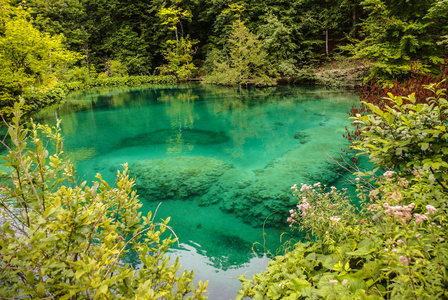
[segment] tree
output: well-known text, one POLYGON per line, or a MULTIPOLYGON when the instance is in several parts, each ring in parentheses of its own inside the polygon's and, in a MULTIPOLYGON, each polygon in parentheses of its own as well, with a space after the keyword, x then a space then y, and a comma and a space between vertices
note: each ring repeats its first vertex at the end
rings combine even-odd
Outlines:
POLYGON ((243 7, 235 6, 230 6, 229 11, 236 11, 237 20, 232 23, 230 36, 227 38, 228 50, 224 47, 223 51, 225 55, 214 55, 210 57, 213 61, 214 68, 210 75, 209 73, 203 81, 206 83, 230 84, 230 85, 251 83, 257 85, 275 85, 276 81, 270 76, 275 76, 275 71, 270 63, 266 52, 263 48, 262 42, 258 38, 258 36, 250 32, 240 17, 243 7))
POLYGON ((362 34, 364 38, 355 42, 351 50, 357 58, 364 58, 373 62, 371 74, 369 78, 378 77, 384 80, 390 80, 396 78, 402 79, 412 73, 411 63, 418 65, 423 72, 430 73, 442 63, 447 54, 446 49, 437 43, 448 33, 444 22, 438 22, 440 15, 433 13, 435 8, 441 5, 440 1, 430 0, 426 1, 410 0, 396 0, 392 1, 374 0, 366 0, 361 3, 368 16, 362 24, 362 34))
POLYGON ((62 35, 54 36, 41 32, 33 27, 33 21, 28 12, 21 7, 15 8, 8 5, 8 2, 1 2, 8 9, 0 21, 3 25, 1 29, 0 40, 0 108, 4 109, 9 106, 30 86, 43 87, 43 88, 54 85, 57 80, 55 75, 60 67, 66 64, 70 64, 75 62, 81 58, 79 54, 67 50, 63 44, 64 38, 62 35))
POLYGON ((162 21, 162 25, 167 25, 170 30, 174 31, 176 40, 166 40, 165 49, 163 52, 164 58, 168 61, 168 65, 163 65, 157 68, 164 74, 173 74, 176 78, 177 82, 188 80, 192 73, 192 72, 198 68, 192 62, 194 51, 193 46, 198 42, 190 40, 189 36, 184 34, 184 28, 182 24, 182 19, 191 20, 192 16, 189 11, 178 8, 178 9, 172 7, 168 8, 162 8, 158 13, 158 15, 162 21))
POLYGON ((295 53, 299 46, 294 43, 292 33, 292 28, 279 20, 280 19, 271 12, 262 17, 265 19, 265 24, 260 27, 260 37, 263 44, 263 48, 269 55, 271 61, 276 67, 279 73, 289 76, 293 75, 296 71, 297 60, 295 57, 295 53))
POLYGON ((142 217, 138 209, 142 205, 133 189, 134 180, 130 179, 126 163, 122 172, 118 171, 114 189, 98 174, 90 187, 85 181, 80 183, 73 165, 64 155, 59 120, 54 128, 31 123, 29 129, 21 125, 21 105, 16 102, 13 123, 7 125, 12 145, 3 144, 8 150, 8 156, 2 157, 7 173, 2 172, 2 184, 0 188, 0 212, 4 221, 0 227, 0 293, 4 298, 27 297, 34 298, 71 299, 205 299, 206 283, 199 282, 198 287, 192 284, 193 272, 179 272, 180 265, 177 259, 171 263, 165 253, 176 239, 162 235, 169 229, 168 219, 157 222, 151 212, 142 217), (132 252, 138 255, 137 261, 127 263, 132 252), (49 153, 49 148, 54 149, 54 153, 49 153))

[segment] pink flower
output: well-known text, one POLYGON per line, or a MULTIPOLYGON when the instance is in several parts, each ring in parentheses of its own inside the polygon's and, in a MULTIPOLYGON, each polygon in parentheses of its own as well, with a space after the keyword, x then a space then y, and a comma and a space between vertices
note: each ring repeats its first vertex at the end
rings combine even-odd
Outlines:
POLYGON ((347 286, 348 282, 348 281, 349 280, 345 279, 340 283, 344 286, 347 286))
POLYGON ((337 217, 332 217, 331 216, 330 221, 334 222, 338 222, 342 219, 341 218, 337 217))
POLYGON ((439 238, 439 241, 443 242, 445 239, 443 238, 439 238))
POLYGON ((398 239, 397 242, 398 244, 402 244, 404 242, 400 239, 398 239))
POLYGON ((321 183, 319 182, 317 183, 316 183, 312 186, 316 187, 320 187, 321 185, 321 183))
POLYGON ((384 251, 387 252, 390 250, 387 248, 385 248, 384 251))
POLYGON ((298 187, 297 189, 297 184, 295 184, 290 188, 292 189, 296 191, 297 191, 298 187))
POLYGON ((335 284, 339 281, 335 280, 329 280, 330 284, 334 285, 335 284))
POLYGON ((400 262, 401 263, 405 265, 409 265, 409 264, 411 260, 411 258, 407 258, 403 256, 400 256, 399 260, 400 262))
POLYGON ((416 213, 412 216, 414 216, 416 224, 419 224, 428 218, 427 217, 426 215, 421 215, 416 213))
POLYGON ((329 233, 330 232, 326 231, 325 234, 328 235, 329 233))
POLYGON ((308 190, 312 189, 312 187, 310 184, 309 186, 305 184, 302 183, 302 187, 301 187, 300 191, 303 192, 306 190, 308 190))
POLYGON ((436 211, 437 213, 437 209, 434 207, 430 205, 427 205, 426 208, 428 210, 427 215, 431 215, 435 213, 436 211))
POLYGON ((394 248, 392 251, 393 253, 397 254, 398 252, 398 250, 394 248))
POLYGON ((385 176, 387 181, 391 181, 392 179, 391 180, 392 176, 396 173, 393 171, 387 171, 383 174, 384 178, 385 176))

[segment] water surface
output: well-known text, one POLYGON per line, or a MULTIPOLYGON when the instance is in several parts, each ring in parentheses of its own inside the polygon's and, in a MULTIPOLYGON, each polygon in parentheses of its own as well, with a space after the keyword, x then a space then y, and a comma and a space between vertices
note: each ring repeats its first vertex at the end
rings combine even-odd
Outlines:
POLYGON ((268 261, 264 252, 274 253, 281 246, 280 235, 287 230, 285 220, 289 210, 297 201, 292 198, 290 188, 293 184, 320 182, 330 184, 340 177, 340 171, 335 163, 327 159, 326 154, 338 159, 345 144, 342 134, 349 123, 346 112, 357 99, 354 94, 338 91, 297 88, 242 89, 190 85, 124 89, 95 90, 74 94, 62 105, 42 111, 34 117, 40 122, 54 124, 56 117, 61 118, 65 150, 72 153, 78 172, 91 181, 97 172, 112 183, 120 164, 128 162, 132 177, 136 177, 137 188, 143 203, 142 212, 154 211, 161 202, 156 219, 171 216, 171 226, 179 238, 180 246, 172 250, 173 255, 179 255, 184 267, 195 270, 197 279, 210 280, 209 287, 210 299, 233 299, 239 287, 238 275, 245 273, 249 276, 254 273, 263 271, 268 261))

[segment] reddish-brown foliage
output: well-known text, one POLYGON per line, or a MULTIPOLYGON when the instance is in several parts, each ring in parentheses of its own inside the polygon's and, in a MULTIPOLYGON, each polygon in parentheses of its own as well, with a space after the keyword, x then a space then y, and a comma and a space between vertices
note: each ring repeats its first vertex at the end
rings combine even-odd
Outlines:
MULTIPOLYGON (((359 89, 360 100, 368 103, 372 103, 382 109, 387 105, 390 105, 390 101, 386 99, 388 92, 394 95, 407 96, 415 92, 416 103, 425 103, 429 97, 433 96, 432 92, 424 87, 430 84, 440 82, 444 79, 447 79, 438 87, 441 89, 448 89, 448 59, 444 63, 441 67, 440 75, 436 76, 421 74, 418 69, 414 69, 411 76, 403 82, 394 81, 392 85, 384 86, 375 81, 371 81, 369 85, 363 87, 359 89)), ((360 140, 361 129, 359 125, 352 123, 352 130, 346 127, 346 132, 343 136, 351 142, 360 140)), ((370 109, 366 106, 362 104, 354 104, 348 113, 350 117, 356 116, 358 114, 365 115, 370 113, 370 109)), ((348 149, 341 149, 347 153, 348 149)))

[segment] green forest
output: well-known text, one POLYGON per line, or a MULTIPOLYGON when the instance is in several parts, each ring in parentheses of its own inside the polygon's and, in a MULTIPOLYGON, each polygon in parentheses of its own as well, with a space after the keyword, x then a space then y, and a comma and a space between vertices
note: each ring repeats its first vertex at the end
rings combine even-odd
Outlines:
MULTIPOLYGON (((337 68, 363 66, 362 78, 382 80, 404 79, 414 72, 436 73, 447 56, 448 27, 446 21, 448 10, 446 1, 368 0, 347 0, 241 1, 216 1, 194 0, 185 1, 57 0, 52 1, 38 0, 1 0, 0 44, 1 62, 0 99, 2 107, 12 105, 14 99, 26 92, 31 94, 47 90, 65 82, 84 82, 99 78, 131 76, 165 75, 174 76, 177 82, 195 78, 204 79, 204 83, 229 84, 275 85, 282 78, 292 82, 315 84, 319 82, 314 74, 318 68, 326 66, 337 68)), ((36 98, 42 96, 30 95, 31 106, 38 106, 36 98)), ((45 98, 58 98, 54 94, 45 98)))
POLYGON ((356 196, 349 195, 346 188, 341 189, 318 182, 295 184, 290 189, 298 203, 288 213, 287 225, 305 235, 304 240, 284 243, 282 252, 272 258, 265 271, 252 276, 240 275, 241 287, 235 299, 448 299, 448 293, 448 200, 448 102, 446 97, 448 66, 448 0, 262 0, 256 1, 208 0, 145 0, 0 0, 0 111, 6 124, 2 139, 3 167, 0 171, 0 299, 207 299, 207 282, 194 282, 194 272, 180 269, 182 262, 168 260, 167 251, 178 240, 167 219, 158 221, 154 211, 143 216, 132 173, 126 164, 118 171, 113 185, 98 174, 94 182, 80 181, 74 165, 65 153, 60 121, 53 126, 28 121, 28 113, 64 99, 68 92, 100 86, 171 84, 196 80, 206 84, 265 87, 285 83, 337 86, 333 78, 338 71, 346 82, 356 72, 360 79, 352 87, 365 84, 359 91, 360 103, 349 112, 353 127, 347 128, 344 136, 349 143, 350 163, 346 168, 355 175, 356 196), (372 170, 363 170, 355 167, 359 156, 371 162, 372 170), (128 253, 137 254, 137 263, 126 263, 128 253))

